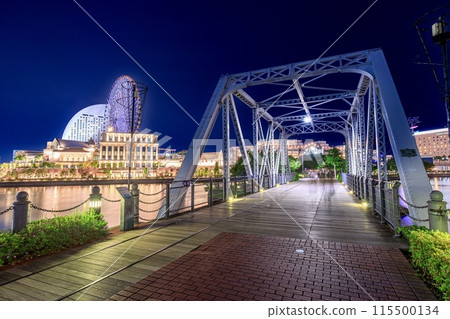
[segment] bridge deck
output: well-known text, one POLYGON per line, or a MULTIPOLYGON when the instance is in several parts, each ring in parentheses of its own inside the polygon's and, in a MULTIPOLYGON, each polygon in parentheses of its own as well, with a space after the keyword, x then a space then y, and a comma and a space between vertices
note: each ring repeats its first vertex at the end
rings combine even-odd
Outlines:
POLYGON ((413 270, 398 248, 407 247, 405 240, 393 238, 392 232, 369 213, 338 183, 330 181, 303 181, 285 185, 243 198, 159 222, 149 229, 146 225, 95 244, 32 261, 0 272, 0 300, 134 300, 154 299, 159 300, 344 300, 354 299, 411 300, 433 300, 434 296, 414 274, 413 270), (299 247, 303 252, 294 252, 299 247))

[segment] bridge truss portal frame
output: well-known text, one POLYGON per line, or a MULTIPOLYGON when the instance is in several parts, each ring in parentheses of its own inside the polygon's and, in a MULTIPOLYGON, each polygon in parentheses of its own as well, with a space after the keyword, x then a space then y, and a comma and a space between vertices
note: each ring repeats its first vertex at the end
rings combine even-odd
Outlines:
MULTIPOLYGON (((384 55, 381 49, 374 49, 330 57, 231 75, 224 75, 220 78, 193 138, 186 156, 170 190, 170 210, 175 211, 182 207, 184 198, 182 181, 191 180, 218 116, 222 113, 223 164, 224 178, 226 184, 224 197, 228 198, 232 193, 230 187, 230 124, 232 123, 243 161, 247 178, 260 182, 260 175, 269 174, 274 179, 280 173, 283 179, 290 171, 287 144, 287 138, 300 134, 333 132, 345 135, 347 154, 347 169, 351 175, 371 178, 373 153, 376 157, 378 180, 387 180, 386 153, 388 137, 398 169, 406 200, 417 206, 422 206, 429 198, 431 187, 414 139, 410 132, 406 117, 384 55), (353 73, 359 76, 358 86, 350 90, 331 89, 325 94, 306 96, 304 89, 314 88, 308 84, 327 75, 353 73), (252 168, 246 151, 250 145, 246 146, 235 101, 236 99, 252 109, 253 153, 262 155, 254 157, 252 168), (247 88, 263 85, 281 85, 288 88, 280 93, 262 101, 258 101, 247 92, 247 88), (336 101, 344 101, 348 108, 342 109, 324 108, 336 101), (282 99, 290 92, 296 92, 298 98, 282 99), (274 145, 277 138, 279 145, 274 145)), ((427 219, 427 210, 409 206, 410 213, 414 218, 427 219)), ((164 205, 159 214, 163 215, 166 209, 164 205)), ((415 224, 425 225, 422 221, 415 224)))

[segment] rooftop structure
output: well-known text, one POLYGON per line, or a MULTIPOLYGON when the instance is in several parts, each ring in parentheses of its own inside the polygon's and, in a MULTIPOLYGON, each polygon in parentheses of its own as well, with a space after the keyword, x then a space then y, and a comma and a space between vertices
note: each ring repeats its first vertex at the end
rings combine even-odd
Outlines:
POLYGON ((62 139, 67 140, 86 142, 92 139, 96 143, 100 143, 101 133, 105 131, 106 122, 105 121, 105 113, 107 108, 107 104, 97 104, 84 108, 75 114, 68 123, 63 133, 62 139))

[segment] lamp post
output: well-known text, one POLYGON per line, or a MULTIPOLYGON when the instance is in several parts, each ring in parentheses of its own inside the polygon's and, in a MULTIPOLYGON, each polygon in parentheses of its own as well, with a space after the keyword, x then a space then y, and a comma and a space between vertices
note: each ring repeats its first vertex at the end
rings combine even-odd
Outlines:
POLYGON ((99 186, 96 186, 92 187, 92 192, 90 195, 89 208, 94 210, 95 212, 99 214, 101 211, 101 205, 102 195, 100 194, 100 190, 99 186))
POLYGON ((132 106, 132 114, 130 128, 130 143, 129 156, 128 175, 127 186, 128 190, 130 190, 131 170, 132 163, 133 147, 133 137, 134 131, 135 103, 137 98, 138 98, 137 94, 138 94, 137 88, 135 84, 133 84, 132 89, 133 87, 132 106))

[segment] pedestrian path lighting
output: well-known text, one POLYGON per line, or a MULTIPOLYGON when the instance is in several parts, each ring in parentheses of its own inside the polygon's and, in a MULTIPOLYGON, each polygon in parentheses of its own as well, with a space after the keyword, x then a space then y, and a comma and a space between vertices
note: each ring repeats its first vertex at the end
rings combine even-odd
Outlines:
POLYGON ((92 189, 92 193, 90 195, 89 208, 94 210, 96 213, 100 213, 101 211, 101 200, 102 196, 100 193, 100 189, 98 186, 94 186, 92 189))

